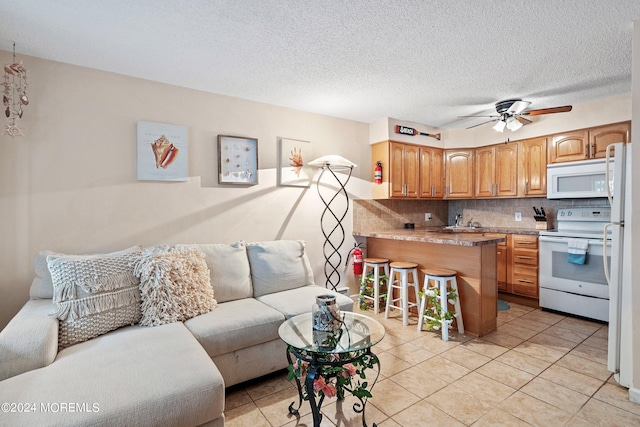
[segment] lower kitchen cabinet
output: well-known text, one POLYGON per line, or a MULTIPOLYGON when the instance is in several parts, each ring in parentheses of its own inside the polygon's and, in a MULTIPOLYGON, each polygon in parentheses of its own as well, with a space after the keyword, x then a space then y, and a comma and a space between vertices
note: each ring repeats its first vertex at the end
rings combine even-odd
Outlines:
POLYGON ((512 235, 511 238, 512 248, 511 246, 510 278, 507 291, 514 294, 537 299, 539 295, 538 278, 538 237, 534 235, 512 235))
POLYGON ((500 237, 505 238, 505 241, 497 243, 497 273, 498 291, 508 291, 508 280, 507 267, 508 263, 507 250, 507 240, 511 237, 505 234, 499 233, 484 233, 485 236, 494 237, 500 237))

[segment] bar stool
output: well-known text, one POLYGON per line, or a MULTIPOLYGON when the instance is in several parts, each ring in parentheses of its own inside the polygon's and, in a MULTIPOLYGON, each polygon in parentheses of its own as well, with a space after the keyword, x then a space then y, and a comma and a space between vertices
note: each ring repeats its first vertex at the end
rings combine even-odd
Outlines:
POLYGON ((420 271, 425 275, 424 280, 423 295, 420 302, 418 327, 418 331, 421 331, 425 319, 439 321, 441 325, 442 341, 448 341, 449 333, 450 320, 440 320, 424 314, 428 295, 432 296, 435 294, 434 290, 439 288, 439 294, 438 298, 442 312, 448 311, 448 297, 451 292, 455 290, 456 296, 454 304, 455 316, 459 333, 464 334, 464 328, 456 278, 457 272, 453 270, 434 268, 425 268, 420 271), (430 286, 431 279, 437 284, 430 286), (448 281, 450 284, 450 291, 447 285, 448 281))
POLYGON ((380 276, 381 278, 380 269, 382 268, 384 274, 387 278, 387 284, 389 280, 389 260, 382 258, 364 258, 363 272, 361 286, 366 286, 367 282, 368 270, 372 268, 373 278, 372 286, 373 290, 373 297, 367 295, 363 295, 363 298, 373 300, 374 306, 374 313, 379 314, 380 284, 380 276))
POLYGON ((387 319, 391 308, 397 309, 403 311, 403 325, 408 326, 408 308, 418 306, 419 294, 418 295, 419 284, 417 272, 417 264, 410 262, 390 262, 390 272, 388 284, 388 292, 387 297, 385 318, 387 319), (414 287, 416 298, 416 302, 411 304, 408 300, 408 286, 414 287), (393 299, 393 289, 400 289, 400 297, 393 299), (396 273, 401 277, 396 281, 395 277, 396 273), (410 283, 408 277, 410 273, 412 276, 412 280, 410 283), (397 301, 400 305, 394 305, 397 301))

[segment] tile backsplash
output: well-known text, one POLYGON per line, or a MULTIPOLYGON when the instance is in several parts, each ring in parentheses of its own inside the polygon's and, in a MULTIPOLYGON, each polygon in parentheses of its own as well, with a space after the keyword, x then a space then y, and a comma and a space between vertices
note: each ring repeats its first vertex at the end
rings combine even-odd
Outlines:
POLYGON ((573 207, 608 206, 608 200, 603 198, 591 199, 570 199, 552 200, 545 198, 524 198, 520 199, 493 199, 485 200, 481 199, 437 201, 421 200, 366 200, 362 199, 353 201, 353 231, 370 231, 402 228, 405 223, 414 223, 416 228, 450 225, 454 223, 457 212, 461 213, 463 218, 462 222, 465 226, 470 220, 484 227, 494 227, 534 229, 536 225, 533 208, 543 207, 547 215, 550 229, 555 227, 555 217, 558 209, 573 207), (425 213, 432 213, 432 220, 427 223, 424 219, 425 213), (515 221, 515 215, 519 211, 522 215, 522 221, 515 221))

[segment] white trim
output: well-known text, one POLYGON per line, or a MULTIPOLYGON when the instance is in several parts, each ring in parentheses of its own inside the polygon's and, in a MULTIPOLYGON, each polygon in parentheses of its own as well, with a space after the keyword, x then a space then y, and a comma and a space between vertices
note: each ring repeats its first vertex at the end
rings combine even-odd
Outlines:
POLYGON ((629 387, 629 400, 636 403, 640 403, 640 388, 629 387))

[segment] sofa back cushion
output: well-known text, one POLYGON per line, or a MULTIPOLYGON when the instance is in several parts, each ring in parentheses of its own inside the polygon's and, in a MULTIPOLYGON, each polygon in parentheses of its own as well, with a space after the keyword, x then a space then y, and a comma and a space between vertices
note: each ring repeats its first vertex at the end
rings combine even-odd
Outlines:
POLYGON ((31 285, 29 294, 31 299, 53 299, 53 284, 50 272, 49 271, 47 263, 47 257, 50 255, 63 255, 48 250, 44 250, 37 253, 34 258, 34 266, 35 276, 31 285))
POLYGON ((241 241, 231 244, 192 244, 183 246, 196 249, 205 254, 205 260, 210 271, 211 283, 215 294, 215 298, 218 303, 245 298, 249 298, 253 296, 253 289, 249 262, 247 256, 245 242, 241 241))
POLYGON ((305 242, 289 240, 274 241, 251 243, 247 243, 247 252, 251 269, 251 275, 254 289, 253 296, 258 297, 277 292, 314 284, 313 273, 305 249, 305 242))

